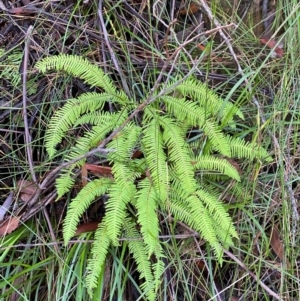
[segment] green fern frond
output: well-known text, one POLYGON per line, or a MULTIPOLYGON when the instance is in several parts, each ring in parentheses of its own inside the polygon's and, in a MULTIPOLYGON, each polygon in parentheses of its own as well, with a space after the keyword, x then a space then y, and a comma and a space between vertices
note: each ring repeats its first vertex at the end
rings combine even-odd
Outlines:
MULTIPOLYGON (((222 256, 223 252, 222 247, 218 239, 216 231, 213 226, 214 222, 211 218, 210 214, 198 198, 198 197, 194 195, 187 198, 183 202, 173 191, 171 199, 162 207, 166 210, 172 213, 175 218, 184 222, 188 225, 194 230, 201 234, 202 237, 210 244, 214 251, 218 259, 220 258, 220 262, 222 262, 222 256)), ((226 240, 230 242, 230 239, 226 240)))
POLYGON ((87 268, 88 272, 86 279, 87 286, 91 296, 92 294, 92 290, 97 287, 97 281, 102 271, 105 266, 106 256, 107 258, 108 249, 111 243, 108 233, 108 229, 109 225, 105 216, 103 220, 100 224, 94 235, 95 240, 92 246, 91 251, 92 258, 89 260, 87 268))
POLYGON ((220 263, 222 263, 223 249, 220 242, 217 237, 217 234, 214 228, 214 219, 212 219, 207 208, 203 205, 200 199, 194 195, 187 198, 187 202, 189 203, 190 209, 190 215, 189 219, 185 221, 190 226, 189 220, 193 220, 193 224, 197 227, 193 228, 200 233, 203 237, 210 245, 213 249, 215 254, 218 259, 220 258, 220 263))
POLYGON ((172 191, 171 193, 170 191, 170 197, 166 202, 166 203, 161 206, 164 211, 171 213, 175 220, 179 220, 186 223, 187 224, 193 229, 197 232, 196 227, 197 229, 196 223, 193 219, 190 212, 190 207, 188 202, 186 202, 186 199, 183 201, 180 196, 178 196, 176 192, 172 191))
POLYGON ((233 237, 237 237, 237 233, 232 224, 232 221, 228 214, 224 208, 223 204, 215 197, 211 191, 207 191, 203 189, 198 189, 196 193, 198 197, 203 204, 206 208, 215 224, 229 233, 229 235, 233 237))
POLYGON ((238 171, 234 168, 232 164, 230 164, 227 160, 218 158, 210 155, 199 155, 201 156, 197 156, 193 162, 193 166, 195 171, 198 170, 202 171, 205 170, 212 171, 216 172, 216 171, 228 176, 238 181, 240 181, 240 177, 238 171))
POLYGON ((139 183, 139 189, 137 195, 136 207, 137 209, 138 221, 141 226, 141 231, 145 245, 147 250, 148 258, 153 254, 159 255, 161 247, 158 239, 159 233, 159 225, 156 211, 157 209, 157 205, 156 200, 157 196, 155 192, 153 187, 148 179, 146 178, 139 183))
POLYGON ((95 198, 105 194, 109 187, 113 184, 113 179, 103 178, 101 179, 97 179, 93 181, 88 183, 85 187, 83 187, 76 197, 71 202, 66 215, 63 226, 64 241, 66 246, 69 241, 74 235, 76 231, 80 218, 86 210, 94 200, 95 198))
POLYGON ((128 117, 128 109, 124 109, 119 112, 114 113, 108 112, 103 112, 99 113, 99 111, 91 112, 92 113, 87 113, 78 118, 74 124, 74 127, 85 124, 97 125, 99 126, 103 124, 110 124, 114 122, 115 122, 114 127, 115 128, 122 124, 128 117))
POLYGON ((128 243, 129 249, 133 256, 137 265, 137 269, 140 275, 140 279, 144 279, 144 283, 141 286, 142 290, 147 293, 146 294, 149 301, 152 301, 156 300, 156 295, 155 290, 156 282, 152 273, 150 263, 147 256, 147 252, 145 248, 144 244, 140 239, 139 241, 140 236, 135 228, 135 224, 128 217, 125 221, 124 226, 126 231, 126 235, 128 238, 128 243))
POLYGON ((70 99, 61 109, 57 111, 51 119, 45 136, 46 144, 46 149, 51 159, 54 156, 56 152, 55 148, 57 144, 61 142, 64 137, 66 133, 76 122, 79 117, 83 114, 97 110, 101 110, 104 106, 105 102, 111 99, 110 95, 105 93, 100 94, 96 93, 85 93, 77 99, 70 99))
POLYGON ((168 112, 173 114, 173 115, 177 117, 175 118, 186 123, 189 125, 194 126, 200 126, 200 127, 204 124, 206 116, 206 114, 205 110, 198 106, 195 102, 189 101, 183 98, 179 98, 168 96, 162 96, 160 99, 166 104, 168 112))
POLYGON ((209 182, 222 183, 223 183, 228 180, 228 176, 220 173, 219 172, 207 171, 203 170, 205 171, 198 170, 200 171, 196 171, 196 177, 199 183, 201 183, 201 185, 205 186, 205 183, 209 182))
POLYGON ((166 117, 162 117, 164 118, 160 118, 160 123, 163 129, 163 139, 167 148, 168 156, 170 161, 174 167, 174 171, 176 176, 181 183, 183 189, 187 195, 195 191, 196 187, 196 183, 194 179, 194 172, 191 160, 189 153, 188 146, 182 134, 181 129, 177 125, 175 121, 166 117))
MULTIPOLYGON (((102 126, 94 126, 92 130, 88 132, 82 137, 79 138, 75 146, 71 148, 70 153, 66 157, 67 160, 71 160, 75 158, 88 152, 91 148, 96 147, 99 143, 105 136, 108 133, 112 130, 117 123, 121 123, 124 121, 116 114, 106 123, 103 122, 102 126)), ((85 163, 85 159, 83 159, 78 161, 74 164, 63 170, 62 174, 58 177, 56 181, 58 196, 60 197, 69 191, 73 187, 75 180, 75 176, 73 170, 80 167, 85 163)))
POLYGON ((203 129, 205 133, 208 137, 209 138, 209 142, 211 143, 213 148, 225 156, 231 157, 231 154, 229 142, 226 139, 224 134, 222 132, 214 122, 213 120, 209 119, 204 123, 203 129))
MULTIPOLYGON (((116 127, 122 124, 126 118, 126 114, 111 114, 109 113, 102 116, 98 114, 99 121, 99 126, 95 126, 88 132, 82 137, 79 138, 75 146, 71 147, 70 152, 66 157, 67 160, 72 160, 84 154, 93 148, 98 146, 99 142, 109 133, 116 127)), ((83 160, 77 161, 77 166, 81 166, 85 163, 85 159, 81 159, 83 160)), ((118 152, 115 150, 111 152, 118 152)))
POLYGON ((125 186, 121 186, 117 183, 112 184, 109 190, 109 198, 106 205, 106 218, 109 223, 109 227, 107 233, 114 246, 119 246, 118 239, 121 232, 121 227, 124 226, 124 222, 126 214, 126 206, 134 197, 136 192, 136 188, 134 184, 129 181, 125 186))
POLYGON ((78 165, 77 166, 77 163, 71 165, 67 168, 62 171, 62 172, 56 180, 56 188, 58 196, 58 198, 62 197, 65 194, 70 191, 70 189, 74 186, 75 180, 75 175, 73 171, 78 165))
POLYGON ((170 198, 163 207, 166 210, 170 211, 175 218, 183 221, 193 229, 199 232, 204 239, 207 240, 212 247, 217 257, 221 263, 223 251, 222 246, 233 246, 232 237, 236 237, 237 235, 227 212, 222 208, 219 216, 215 215, 214 210, 217 210, 222 207, 222 203, 218 201, 213 191, 212 194, 205 192, 201 194, 201 198, 198 198, 197 191, 196 194, 189 197, 182 201, 180 194, 173 190, 170 195, 170 198), (220 226, 220 216, 222 216, 226 219, 226 222, 220 226), (228 226, 228 217, 231 223, 228 226), (214 209, 209 209, 211 204, 214 209), (208 211, 211 210, 211 213, 208 211))
MULTIPOLYGON (((137 264, 137 269, 144 282, 141 287, 148 300, 154 301, 164 268, 162 244, 159 240, 159 220, 156 212, 158 208, 173 215, 175 219, 183 221, 202 236, 213 249, 218 261, 222 261, 223 247, 229 248, 237 234, 224 204, 220 201, 224 184, 219 182, 217 176, 223 180, 234 179, 233 183, 237 188, 236 181, 240 181, 240 177, 236 169, 227 160, 218 158, 215 154, 231 157, 251 159, 257 158, 272 161, 266 150, 256 144, 228 136, 234 133, 238 123, 233 119, 237 117, 243 118, 242 112, 236 105, 223 100, 206 85, 193 78, 188 78, 182 82, 167 95, 161 95, 163 90, 150 91, 151 97, 161 96, 141 110, 138 103, 129 100, 124 91, 118 91, 113 82, 103 71, 86 60, 75 56, 60 55, 43 60, 36 65, 38 69, 44 72, 51 69, 65 72, 82 79, 88 84, 102 89, 104 93, 86 93, 75 99, 68 100, 65 105, 56 112, 52 118, 45 136, 46 146, 50 158, 56 154, 56 147, 71 128, 86 124, 83 136, 79 137, 64 158, 67 162, 87 153, 90 149, 94 148, 111 133, 115 134, 106 147, 113 150, 106 155, 112 170, 112 179, 92 180, 71 202, 64 224, 64 237, 66 242, 72 237, 81 216, 94 199, 105 193, 107 197, 105 216, 95 235, 95 242, 92 247, 92 257, 88 265, 89 273, 86 281, 90 292, 97 286, 97 279, 103 270, 109 246, 118 246, 123 229, 129 238, 128 246, 137 264), (104 112, 105 105, 113 102, 116 113, 104 112), (126 216, 136 208, 137 215, 130 219, 126 216), (138 113, 133 120, 127 121, 131 112, 138 113), (215 173, 214 181, 206 171, 215 173)), ((85 160, 83 159, 63 170, 56 183, 59 197, 71 189, 75 180, 75 170, 81 167, 85 160)), ((167 87, 176 86, 176 82, 171 82, 167 87)))
MULTIPOLYGON (((98 146, 100 142, 111 129, 110 125, 103 124, 102 126, 94 126, 91 131, 87 132, 83 137, 78 138, 77 142, 76 142, 75 146, 71 147, 70 152, 64 157, 68 160, 71 160, 79 156, 84 154, 90 150, 91 149, 98 146)), ((81 166, 85 163, 85 159, 80 160, 76 163, 81 166)))
POLYGON ((112 162, 114 162, 112 169, 112 173, 116 181, 120 185, 127 185, 127 182, 133 182, 135 178, 139 177, 141 175, 131 168, 134 164, 131 163, 132 159, 131 159, 133 152, 135 146, 139 138, 142 129, 138 127, 132 123, 129 123, 119 134, 113 141, 108 144, 108 147, 116 150, 108 155, 108 159, 112 162))
POLYGON ((112 153, 109 157, 110 160, 115 161, 113 160, 119 161, 126 160, 126 161, 130 159, 133 153, 134 146, 136 145, 139 138, 141 132, 141 128, 137 126, 133 123, 128 123, 117 136, 117 137, 108 144, 108 147, 116 150, 116 152, 112 153))
MULTIPOLYGON (((98 126, 95 126, 88 132, 82 137, 80 137, 74 147, 71 148, 70 152, 67 156, 66 154, 66 159, 71 160, 79 156, 84 154, 90 150, 91 149, 99 145, 100 141, 105 138, 106 135, 112 131, 114 127, 119 125, 124 121, 116 114, 115 113, 112 117, 105 122, 105 120, 103 120, 102 124, 98 126)), ((113 151, 117 153, 117 150, 113 151)))
POLYGON ((132 164, 122 164, 118 162, 115 162, 112 168, 112 173, 116 181, 120 186, 124 185, 125 188, 128 182, 129 182, 133 183, 135 179, 139 178, 141 175, 141 173, 135 169, 134 168, 135 165, 131 163, 132 164))
POLYGON ((227 142, 230 147, 232 155, 232 157, 243 158, 251 159, 252 160, 255 158, 259 158, 267 162, 272 162, 272 158, 264 148, 260 147, 256 144, 248 142, 242 139, 228 136, 224 137, 226 138, 227 142))
POLYGON ((91 86, 102 87, 108 94, 113 95, 117 94, 115 86, 107 74, 106 74, 99 68, 95 65, 90 63, 88 60, 83 58, 83 57, 71 55, 61 54, 62 55, 52 56, 48 57, 36 63, 35 67, 39 70, 44 73, 49 70, 65 71, 65 72, 83 80, 91 86))
POLYGON ((190 78, 178 85, 175 89, 181 92, 185 96, 190 96, 194 99, 198 101, 199 105, 212 115, 214 116, 218 115, 222 116, 222 119, 226 118, 228 122, 232 119, 228 116, 236 115, 243 119, 244 119, 243 114, 238 107, 233 104, 229 102, 224 102, 216 93, 212 91, 209 87, 198 80, 190 78))
POLYGON ((157 258, 157 262, 153 264, 152 263, 152 268, 154 279, 154 290, 155 292, 158 291, 159 287, 160 287, 161 283, 162 276, 165 270, 165 265, 161 258, 157 258))
MULTIPOLYGON (((220 227, 219 226, 216 222, 213 226, 218 239, 221 243, 223 248, 228 249, 232 246, 234 245, 233 239, 232 239, 233 237, 238 238, 235 236, 231 236, 229 233, 228 229, 227 229, 220 227)), ((219 260, 218 256, 217 259, 218 260, 219 260)))
POLYGON ((142 148, 149 171, 157 194, 158 194, 160 201, 164 202, 166 200, 168 191, 168 169, 166 160, 166 156, 163 147, 164 147, 162 134, 160 129, 160 125, 157 119, 152 119, 143 129, 143 137, 141 142, 142 148))

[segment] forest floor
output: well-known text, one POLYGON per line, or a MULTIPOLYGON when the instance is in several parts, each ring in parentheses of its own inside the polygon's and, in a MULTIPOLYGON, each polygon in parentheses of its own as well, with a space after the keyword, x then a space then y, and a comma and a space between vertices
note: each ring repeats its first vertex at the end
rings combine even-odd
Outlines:
POLYGON ((132 0, 128 1, 31 1, 27 0, 15 1, 0 0, 0 265, 0 300, 147 300, 140 289, 140 280, 134 263, 121 242, 119 247, 110 249, 105 268, 92 297, 87 290, 85 278, 93 234, 104 214, 104 200, 100 199, 92 204, 80 222, 75 238, 65 247, 62 232, 64 218, 70 201, 86 183, 85 177, 95 177, 106 172, 106 163, 96 171, 88 168, 78 172, 76 184, 68 194, 57 200, 55 181, 66 153, 82 129, 75 128, 59 145, 60 155, 50 160, 45 147, 45 133, 51 117, 63 104, 66 99, 75 98, 83 93, 97 90, 78 79, 54 71, 44 76, 34 65, 42 59, 60 54, 71 54, 84 57, 108 74, 117 87, 138 101, 153 87, 162 70, 175 78, 185 76, 191 69, 195 78, 204 83, 220 97, 239 106, 246 119, 236 122, 236 131, 240 137, 256 142, 266 149, 273 158, 271 163, 243 160, 230 161, 239 172, 245 189, 243 196, 237 199, 226 196, 227 186, 221 181, 215 184, 225 193, 222 200, 234 222, 238 236, 233 247, 224 251, 224 261, 222 266, 214 259, 208 245, 180 221, 176 225, 168 224, 168 216, 158 212, 162 225, 161 236, 169 239, 164 241, 165 267, 162 284, 157 293, 157 300, 248 300, 300 300, 300 225, 299 220, 300 198, 300 5, 297 0, 270 1, 207 1, 203 0, 161 1, 132 0))

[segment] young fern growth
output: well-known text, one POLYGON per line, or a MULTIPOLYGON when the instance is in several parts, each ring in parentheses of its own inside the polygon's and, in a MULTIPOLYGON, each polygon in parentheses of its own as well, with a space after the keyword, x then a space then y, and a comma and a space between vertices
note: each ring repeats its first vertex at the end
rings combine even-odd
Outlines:
MULTIPOLYGON (((160 230, 159 225, 158 209, 164 212, 172 213, 175 218, 183 221, 200 234, 211 246, 218 261, 222 262, 223 248, 231 246, 237 235, 231 219, 220 200, 218 191, 211 185, 205 182, 205 171, 213 172, 228 179, 240 181, 239 172, 223 157, 253 159, 272 160, 266 151, 257 145, 229 135, 224 128, 231 128, 236 117, 243 118, 243 114, 237 106, 220 98, 204 84, 192 78, 187 79, 180 83, 168 82, 169 94, 160 96, 146 107, 140 117, 140 123, 126 120, 130 113, 138 107, 123 91, 119 91, 104 72, 84 59, 74 56, 60 55, 47 58, 37 63, 36 67, 43 72, 52 69, 65 72, 82 79, 85 83, 102 88, 102 93, 86 93, 75 99, 70 99, 52 117, 45 137, 48 154, 52 159, 57 153, 57 146, 73 127, 88 123, 93 127, 84 133, 70 149, 64 160, 72 160, 94 148, 111 133, 122 125, 122 129, 106 146, 113 151, 107 154, 113 177, 104 177, 90 181, 70 203, 64 223, 64 239, 66 244, 74 236, 80 218, 95 198, 105 194, 108 198, 105 216, 95 233, 95 238, 88 267, 89 272, 86 281, 90 292, 96 287, 98 278, 104 266, 109 246, 119 246, 119 239, 124 233, 129 239, 128 246, 137 264, 137 269, 144 282, 141 288, 149 300, 155 300, 155 293, 159 286, 164 267, 163 262, 163 249, 159 239, 160 230), (193 146, 197 141, 202 153, 196 153, 185 138, 192 128, 203 132, 202 137, 194 139, 193 146), (103 111, 104 105, 109 102, 115 105, 115 113, 103 111), (129 214, 128 205, 136 211, 135 217, 129 214), (196 177, 200 170, 204 174, 201 181, 196 177), (138 158, 133 155, 137 150, 143 155, 138 158), (142 236, 142 241, 133 239, 142 236)), ((75 181, 74 170, 86 163, 83 159, 67 167, 57 179, 56 186, 59 198, 71 189, 75 181)), ((159 90, 156 95, 161 95, 159 90)))

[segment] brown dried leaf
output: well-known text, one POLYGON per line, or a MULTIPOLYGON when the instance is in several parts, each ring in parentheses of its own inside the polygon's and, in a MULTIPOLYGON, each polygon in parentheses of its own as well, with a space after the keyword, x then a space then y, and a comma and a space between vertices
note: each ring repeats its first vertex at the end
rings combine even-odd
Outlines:
POLYGON ((81 170, 81 174, 82 182, 83 186, 86 186, 88 182, 87 180, 88 178, 88 173, 87 169, 86 164, 82 166, 81 170))
POLYGON ((21 218, 14 216, 8 218, 0 224, 0 237, 4 236, 10 233, 15 230, 18 226, 21 218))
POLYGON ((179 11, 179 14, 182 15, 190 15, 195 13, 199 11, 200 9, 200 5, 195 3, 191 3, 187 8, 184 8, 179 11))
POLYGON ((274 226, 271 233, 270 242, 272 248, 275 253, 282 262, 284 259, 284 247, 280 239, 280 234, 278 230, 277 226, 274 226))
POLYGON ((102 166, 91 164, 86 164, 84 165, 86 169, 87 170, 94 173, 94 174, 98 176, 101 175, 112 175, 112 168, 108 166, 102 166))
POLYGON ((278 257, 282 260, 284 256, 283 246, 280 239, 280 235, 278 230, 275 225, 272 231, 270 241, 271 241, 271 245, 274 251, 278 257))
POLYGON ((144 154, 140 151, 138 150, 134 152, 131 158, 133 159, 138 158, 139 158, 144 154))
POLYGON ((88 223, 82 224, 78 226, 76 231, 75 236, 79 235, 86 232, 91 232, 96 230, 99 224, 99 222, 90 222, 88 223))
POLYGON ((26 202, 35 194, 37 190, 37 185, 32 182, 25 180, 21 180, 17 181, 17 187, 20 193, 20 198, 25 202, 26 202))
POLYGON ((272 49, 272 57, 275 57, 282 58, 284 55, 283 45, 281 43, 277 46, 276 47, 277 43, 275 40, 271 39, 266 39, 262 38, 261 40, 260 38, 260 42, 265 45, 272 49))

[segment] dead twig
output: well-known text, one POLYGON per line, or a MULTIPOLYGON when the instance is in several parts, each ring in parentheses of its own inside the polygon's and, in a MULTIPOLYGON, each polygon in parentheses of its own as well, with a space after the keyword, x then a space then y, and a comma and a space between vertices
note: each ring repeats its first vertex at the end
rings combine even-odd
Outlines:
POLYGON ((109 40, 108 35, 105 24, 103 19, 102 8, 102 0, 99 0, 98 16, 100 21, 100 27, 102 30, 104 37, 105 43, 109 51, 109 53, 113 62, 114 65, 119 74, 122 84, 124 90, 129 97, 131 94, 125 78, 124 74, 119 65, 114 52, 112 48, 109 40))
POLYGON ((266 285, 251 271, 247 268, 243 262, 242 262, 235 256, 230 252, 224 249, 224 253, 237 263, 240 267, 244 270, 260 285, 268 294, 276 299, 276 300, 283 301, 283 299, 277 294, 273 291, 266 285))
POLYGON ((26 87, 27 79, 28 60, 29 54, 29 50, 31 35, 33 30, 33 26, 29 26, 25 36, 25 45, 24 54, 21 71, 22 73, 22 87, 23 109, 24 131, 25 136, 25 140, 27 156, 30 171, 32 179, 35 183, 37 183, 37 179, 34 170, 34 166, 32 154, 31 141, 31 135, 29 129, 28 123, 27 100, 27 85, 26 87))
MULTIPOLYGON (((44 215, 49 228, 49 230, 52 241, 56 241, 56 239, 53 229, 51 221, 47 211, 45 207, 44 206, 43 211, 44 215)), ((57 245, 54 245, 54 248, 57 254, 62 258, 62 255, 60 250, 57 245)))

